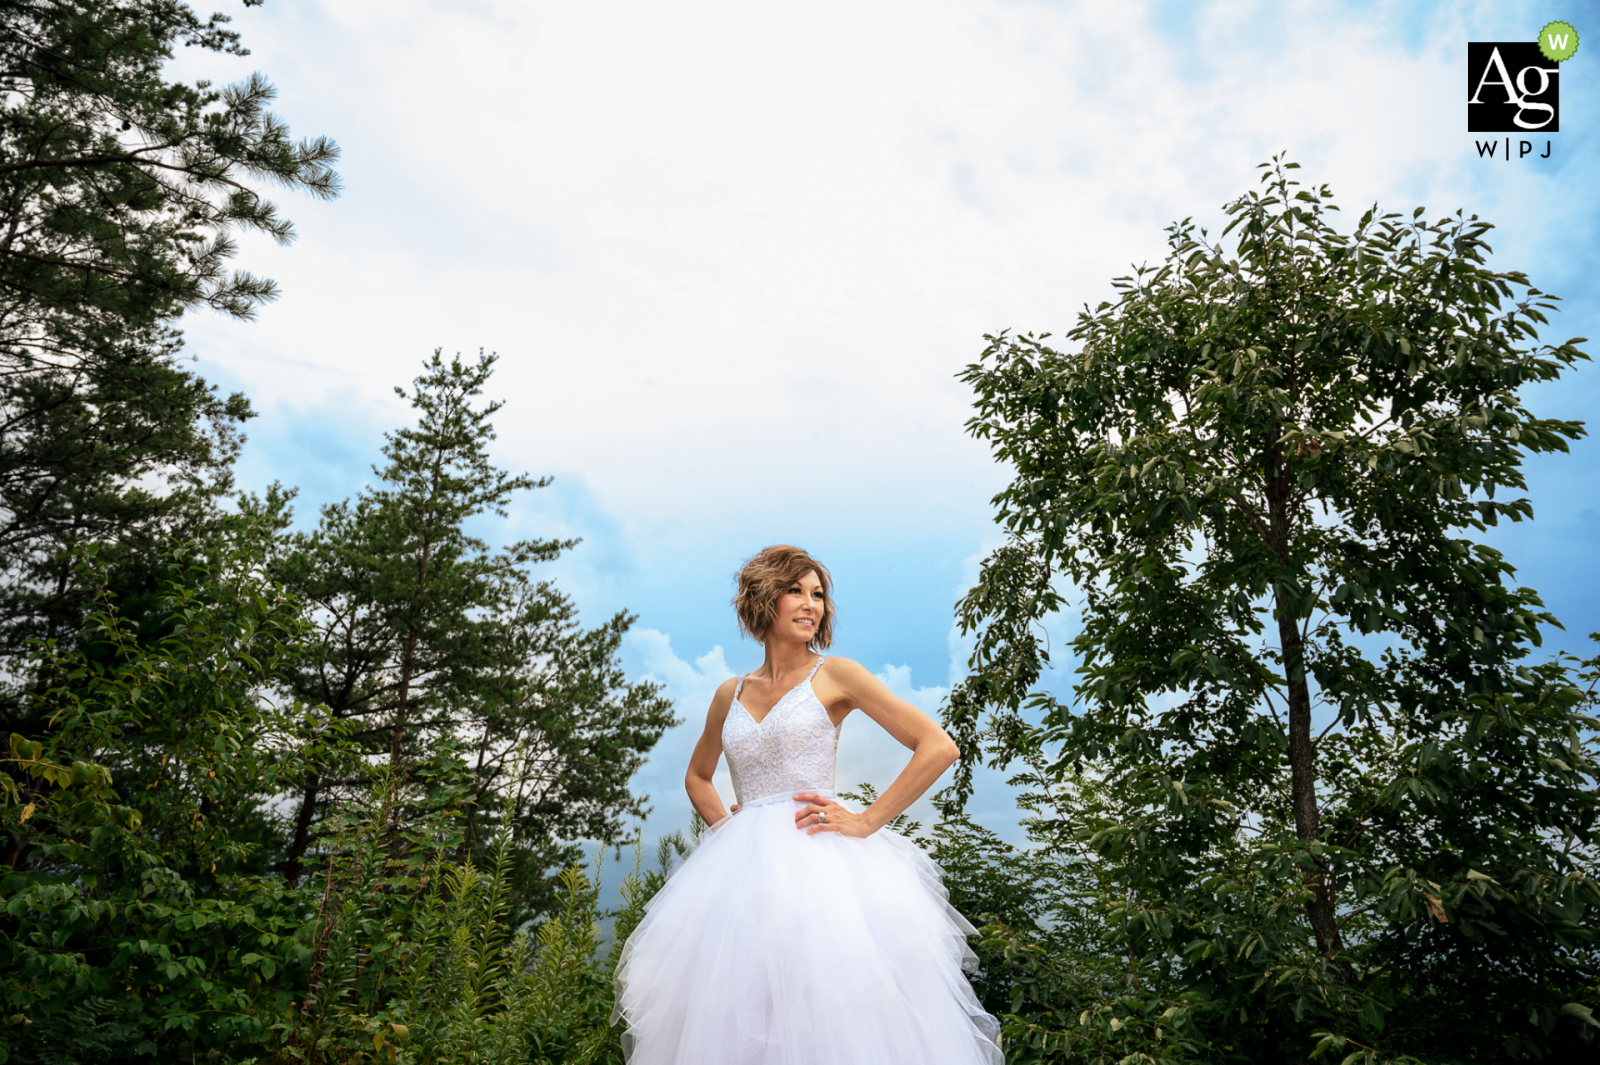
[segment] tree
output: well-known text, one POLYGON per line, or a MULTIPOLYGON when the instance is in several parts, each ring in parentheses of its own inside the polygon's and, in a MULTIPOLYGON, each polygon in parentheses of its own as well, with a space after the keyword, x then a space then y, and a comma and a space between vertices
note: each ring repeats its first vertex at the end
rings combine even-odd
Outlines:
POLYGON ((1534 416, 1518 398, 1523 386, 1552 381, 1585 356, 1576 345, 1536 343, 1556 298, 1487 265, 1489 223, 1460 214, 1435 221, 1369 210, 1349 235, 1335 230, 1328 187, 1302 188, 1278 159, 1264 166, 1263 186, 1227 206, 1230 223, 1215 241, 1188 219, 1170 227, 1167 261, 1117 281, 1118 298, 1081 313, 1063 352, 1034 336, 999 335, 963 376, 978 396, 970 429, 1017 473, 995 502, 1008 535, 959 609, 962 627, 979 633, 971 677, 951 695, 950 722, 970 761, 982 742, 995 761, 1042 757, 1058 783, 1087 766, 1105 766, 1109 811, 1078 810, 1072 826, 1114 874, 1117 890, 1101 897, 1113 951, 1139 958, 1148 976, 1194 993, 1211 1060, 1307 1055, 1318 1043, 1449 1061, 1577 1053, 1593 1039, 1599 977, 1595 730, 1566 661, 1529 662, 1551 617, 1501 554, 1475 538, 1500 520, 1531 518, 1521 466, 1524 455, 1564 451, 1582 425, 1534 416), (1072 701, 1050 690, 1042 624, 1072 598, 1082 617, 1072 701))
POLYGON ((644 818, 649 796, 633 794, 630 783, 666 729, 682 723, 656 683, 628 681, 618 658, 621 641, 637 617, 621 611, 590 630, 579 625, 575 605, 550 582, 520 583, 510 604, 488 631, 486 660, 472 685, 473 696, 458 701, 454 725, 468 773, 470 793, 458 858, 481 855, 505 818, 510 820, 519 847, 513 856, 517 919, 551 911, 559 886, 547 871, 581 861, 578 839, 620 845, 628 836, 625 818, 644 818))
POLYGON ((324 138, 294 142, 283 124, 265 109, 275 91, 259 74, 228 88, 170 82, 161 71, 177 44, 245 56, 224 15, 203 21, 179 0, 0 0, 0 584, 0 663, 26 657, 29 638, 75 633, 90 598, 61 552, 80 543, 124 544, 126 557, 159 554, 159 543, 194 535, 228 485, 240 423, 251 414, 244 396, 222 397, 178 361, 182 339, 172 325, 185 310, 205 306, 242 319, 278 292, 272 281, 227 268, 238 228, 259 232, 287 244, 294 231, 258 189, 268 181, 324 198, 337 195, 336 146, 324 138))
POLYGON ((120 1062, 147 1055, 164 1061, 220 1053, 262 1042, 296 994, 308 950, 296 936, 314 899, 288 890, 261 866, 267 798, 295 776, 297 751, 279 742, 292 730, 298 707, 277 707, 265 697, 272 675, 301 630, 297 608, 264 576, 263 536, 241 522, 228 538, 180 550, 163 558, 159 632, 146 634, 119 611, 91 551, 79 557, 84 584, 99 591, 81 639, 36 647, 30 709, 53 724, 39 740, 12 733, 0 763, 0 896, 0 988, 11 1023, 0 1029, 0 1057, 27 1062, 120 1062))
MULTIPOLYGON (((674 717, 655 684, 628 684, 615 658, 632 617, 622 612, 591 632, 578 628, 574 606, 549 582, 533 582, 527 567, 554 558, 577 541, 520 541, 497 551, 466 528, 489 513, 503 517, 515 494, 550 482, 496 469, 487 453, 500 403, 473 404, 492 373, 495 356, 446 362, 436 350, 408 397, 418 412, 417 425, 388 434, 377 485, 351 501, 328 506, 315 533, 296 538, 280 567, 289 586, 313 608, 314 635, 288 679, 294 697, 320 706, 369 752, 398 766, 434 757, 446 749, 457 752, 470 796, 461 857, 478 852, 496 832, 494 821, 508 796, 516 825, 520 899, 535 909, 550 898, 545 869, 576 858, 575 839, 621 840, 624 816, 643 814, 642 798, 632 795, 627 783, 674 717)), ((336 766, 310 771, 301 789, 286 870, 295 879, 326 807, 326 789, 339 779, 336 766)))

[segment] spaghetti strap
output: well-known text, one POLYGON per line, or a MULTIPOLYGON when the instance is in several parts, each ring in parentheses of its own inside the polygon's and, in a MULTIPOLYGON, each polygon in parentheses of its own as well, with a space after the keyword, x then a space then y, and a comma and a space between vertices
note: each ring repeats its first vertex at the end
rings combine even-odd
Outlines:
POLYGON ((734 701, 738 700, 741 692, 743 684, 746 678, 747 674, 743 674, 738 677, 738 679, 733 697, 734 701))
POLYGON ((826 659, 825 656, 819 656, 818 660, 813 666, 806 679, 807 682, 811 681, 815 674, 826 659))

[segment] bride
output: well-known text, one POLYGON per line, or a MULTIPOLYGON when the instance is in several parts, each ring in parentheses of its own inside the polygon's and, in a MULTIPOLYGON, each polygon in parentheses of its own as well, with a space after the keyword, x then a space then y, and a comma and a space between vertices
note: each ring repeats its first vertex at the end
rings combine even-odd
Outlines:
POLYGON ((948 904, 936 867, 916 846, 885 826, 921 795, 959 755, 953 742, 930 716, 892 694, 864 668, 851 660, 818 655, 830 645, 834 607, 827 569, 797 548, 776 545, 751 558, 739 575, 734 603, 741 629, 766 646, 762 668, 724 683, 713 699, 685 779, 689 798, 711 827, 700 846, 660 890, 625 945, 616 974, 616 1015, 627 1022, 624 1044, 631 1065, 1000 1065, 997 1025, 983 1010, 961 970, 976 962, 965 941, 974 928, 948 904), (854 811, 834 800, 835 762, 840 726, 858 708, 913 752, 903 772, 866 810, 854 811), (737 802, 727 814, 711 778, 722 755, 727 759, 737 802))

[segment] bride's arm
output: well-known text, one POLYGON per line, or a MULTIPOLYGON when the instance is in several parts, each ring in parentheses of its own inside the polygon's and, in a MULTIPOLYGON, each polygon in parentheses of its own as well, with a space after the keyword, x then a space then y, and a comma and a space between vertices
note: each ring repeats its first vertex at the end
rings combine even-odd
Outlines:
POLYGON ((892 821, 922 795, 959 757, 959 749, 939 724, 925 712, 891 693, 879 680, 857 662, 842 658, 829 658, 818 675, 823 683, 822 701, 831 707, 858 708, 914 753, 895 781, 864 811, 857 814, 805 792, 801 794, 814 807, 801 811, 796 821, 814 831, 836 830, 848 835, 867 836, 892 821), (826 810, 826 821, 818 825, 814 810, 826 810))
POLYGON ((694 749, 686 775, 686 790, 694 808, 708 824, 714 825, 727 816, 722 801, 711 781, 722 753, 721 735, 724 721, 732 703, 735 680, 731 678, 718 689, 708 711, 705 728, 694 749))

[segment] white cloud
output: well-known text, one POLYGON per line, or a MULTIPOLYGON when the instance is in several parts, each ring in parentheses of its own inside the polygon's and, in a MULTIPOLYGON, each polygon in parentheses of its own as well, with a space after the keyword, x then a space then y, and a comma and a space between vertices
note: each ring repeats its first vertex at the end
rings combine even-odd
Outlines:
POLYGON ((911 667, 886 665, 875 676, 893 694, 930 714, 937 714, 939 707, 951 690, 947 687, 915 687, 911 679, 911 667))
POLYGON ((638 629, 629 632, 624 640, 629 653, 649 678, 663 684, 667 695, 684 705, 708 707, 717 689, 731 674, 721 646, 716 646, 689 664, 672 652, 670 637, 651 629, 638 629))
MULTIPOLYGON (((363 402, 389 412, 390 390, 432 346, 498 348, 506 358, 495 391, 511 399, 502 447, 531 469, 581 469, 606 508, 651 522, 702 521, 742 494, 728 521, 750 521, 783 505, 785 484, 802 471, 827 470, 826 492, 865 527, 980 517, 993 473, 986 451, 963 434, 967 393, 952 375, 977 354, 985 330, 1061 328, 1131 262, 1161 255, 1161 225, 1187 214, 1214 217, 1221 202, 1254 183, 1253 164, 1286 147, 1349 203, 1467 199, 1474 176, 1459 123, 1458 18, 1445 12, 1429 47, 1411 52, 1395 40, 1396 15, 1321 5, 1279 19, 1272 4, 1215 4, 1196 17, 1193 39, 1167 40, 1152 8, 1008 3, 823 3, 804 10, 731 3, 327 2, 300 10, 272 6, 240 17, 257 62, 276 78, 297 132, 330 132, 345 144, 348 194, 336 205, 287 204, 303 235, 286 253, 250 244, 251 263, 282 280, 286 297, 250 329, 196 318, 193 343, 270 409, 298 410, 315 394, 362 381, 363 402)), ((239 61, 208 59, 225 76, 239 61)))

